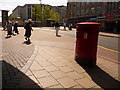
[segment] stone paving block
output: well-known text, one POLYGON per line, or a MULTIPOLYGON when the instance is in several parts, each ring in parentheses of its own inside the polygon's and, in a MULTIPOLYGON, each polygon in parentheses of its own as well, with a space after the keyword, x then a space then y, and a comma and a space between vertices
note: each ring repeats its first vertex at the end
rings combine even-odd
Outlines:
POLYGON ((57 81, 65 88, 70 88, 75 86, 79 84, 77 83, 72 79, 70 77, 66 77, 64 78, 58 79, 57 81))
POLYGON ((74 70, 79 73, 84 73, 85 71, 82 67, 76 64, 76 66, 70 66, 69 64, 69 68, 70 67, 74 70))
POLYGON ((50 73, 55 79, 59 79, 67 76, 66 74, 59 70, 59 71, 50 72, 50 73))
POLYGON ((78 80, 75 81, 78 82, 82 87, 87 88, 91 88, 96 86, 97 84, 95 82, 88 78, 82 78, 78 80))
POLYGON ((43 87, 45 88, 59 84, 53 77, 49 76, 49 77, 42 78, 38 79, 38 80, 43 87))
POLYGON ((33 71, 33 75, 34 74, 36 78, 40 78, 50 76, 50 74, 45 70, 41 70, 39 71, 33 71))
POLYGON ((33 75, 31 71, 29 69, 25 74, 28 76, 32 76, 33 75))
POLYGON ((68 62, 66 65, 70 67, 74 67, 78 66, 75 62, 71 61, 73 62, 68 62))
POLYGON ((46 57, 44 57, 46 60, 53 59, 53 56, 50 55, 46 53, 47 54, 46 57))
POLYGON ((71 78, 75 80, 78 79, 85 77, 81 74, 74 71, 72 72, 67 73, 67 75, 71 77, 71 78))
POLYGON ((64 60, 63 56, 62 58, 61 55, 57 54, 55 58, 54 56, 55 59, 60 60, 64 60))
POLYGON ((59 70, 57 67, 53 66, 48 66, 44 67, 48 72, 59 70))
POLYGON ((35 61, 34 61, 32 65, 30 66, 30 70, 36 71, 44 69, 44 68, 35 61))
POLYGON ((34 81, 34 82, 38 84, 39 83, 35 77, 33 76, 29 76, 30 79, 34 81))
POLYGON ((67 63, 72 62, 70 60, 66 59, 61 59, 60 61, 61 63, 65 63, 67 66, 67 63))
MULTIPOLYGON (((85 90, 85 88, 84 88, 80 85, 78 85, 73 87, 72 86, 73 90, 76 88, 79 89, 79 88, 83 90, 85 90)), ((71 90, 71 89, 70 88, 70 90, 71 90)))
POLYGON ((86 90, 88 89, 81 87, 83 86, 78 85, 76 86, 75 86, 71 88, 67 89, 70 90, 86 90))
POLYGON ((71 69, 71 68, 67 66, 62 66, 64 67, 59 67, 60 70, 66 73, 69 72, 73 71, 73 69, 71 69))
POLYGON ((36 61, 40 63, 48 60, 44 59, 46 58, 41 57, 41 55, 37 55, 35 58, 36 61))
POLYGON ((91 80, 92 79, 90 75, 88 73, 84 72, 83 73, 79 73, 84 77, 89 78, 91 80))
POLYGON ((53 65, 49 62, 43 61, 45 62, 39 62, 40 65, 44 67, 47 66, 51 66, 53 65))
POLYGON ((97 90, 97 88, 101 90, 105 90, 98 85, 94 86, 96 87, 91 88, 91 90, 94 88, 96 88, 97 90))
POLYGON ((47 59, 48 61, 52 63, 57 62, 58 62, 58 60, 54 58, 50 58, 52 59, 47 59))
POLYGON ((56 88, 56 90, 60 88, 60 90, 63 89, 61 90, 65 90, 62 85, 58 84, 60 85, 55 85, 48 88, 54 88, 52 89, 56 88))
POLYGON ((66 63, 63 63, 59 61, 57 62, 56 62, 51 63, 57 67, 67 66, 66 65, 66 63))

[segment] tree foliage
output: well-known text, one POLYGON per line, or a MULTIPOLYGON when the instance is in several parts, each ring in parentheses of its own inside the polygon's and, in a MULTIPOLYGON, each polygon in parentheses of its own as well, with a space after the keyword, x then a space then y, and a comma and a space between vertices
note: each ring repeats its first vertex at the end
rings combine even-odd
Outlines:
POLYGON ((32 9, 33 20, 38 21, 42 19, 42 9, 41 5, 34 5, 34 7, 32 9))
POLYGON ((14 17, 11 13, 8 18, 9 20, 13 20, 14 17))
POLYGON ((39 21, 42 19, 45 21, 49 19, 53 20, 57 21, 55 20, 60 20, 60 15, 56 12, 52 11, 49 6, 47 6, 43 8, 39 5, 35 5, 33 9, 32 10, 33 12, 32 13, 34 20, 39 21))

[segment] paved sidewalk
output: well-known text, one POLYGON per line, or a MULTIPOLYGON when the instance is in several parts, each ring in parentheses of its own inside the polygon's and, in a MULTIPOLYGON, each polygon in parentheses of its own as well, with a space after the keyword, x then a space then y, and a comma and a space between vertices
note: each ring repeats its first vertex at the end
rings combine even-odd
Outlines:
MULTIPOLYGON (((9 85, 11 82, 12 81, 15 79, 16 79, 16 77, 20 72, 20 70, 24 67, 26 63, 33 53, 34 49, 34 46, 32 44, 30 45, 29 46, 24 43, 24 38, 21 37, 23 37, 22 34, 14 36, 13 36, 10 38, 6 37, 7 35, 7 31, 2 31, 2 28, 0 28, 1 38, 0 36, 1 40, 0 39, 1 44, 0 44, 2 48, 1 47, 2 54, 0 54, 1 60, 0 58, 0 62, 2 62, 2 83, 3 87, 5 87, 9 86, 9 85)), ((21 31, 20 32, 21 34, 21 31)))
MULTIPOLYGON (((77 88, 88 89, 99 88, 103 89, 108 88, 116 88, 120 86, 120 78, 118 78, 118 63, 115 63, 105 59, 105 58, 98 56, 97 59, 97 67, 92 68, 86 67, 82 67, 78 64, 76 63, 74 59, 75 51, 75 38, 70 37, 62 35, 62 37, 56 37, 54 33, 43 31, 41 27, 40 29, 34 29, 33 34, 31 40, 35 48, 34 51, 32 55, 26 63, 24 68, 27 68, 27 70, 22 69, 21 72, 25 75, 22 75, 22 78, 17 86, 19 88, 61 88, 65 89, 66 88, 69 90, 75 90, 72 88, 77 88)), ((18 28, 22 31, 21 32, 20 34, 23 35, 23 28, 18 28)), ((50 28, 45 28, 48 29, 50 28)))
MULTIPOLYGON (((39 50, 37 55, 33 63, 26 74, 27 75, 30 77, 35 77, 31 79, 34 80, 40 87, 45 88, 70 88, 68 89, 75 88, 81 88, 85 89, 90 88, 107 88, 118 87, 118 81, 117 83, 118 77, 118 64, 111 62, 107 60, 104 60, 104 58, 98 57, 98 61, 97 63, 98 67, 94 68, 84 68, 77 64, 74 59, 75 51, 75 39, 67 36, 62 35, 62 37, 56 37, 53 33, 41 31, 40 30, 38 31, 35 30, 32 39, 34 44, 39 50), (112 70, 108 70, 111 66, 112 70)), ((31 87, 31 85, 27 85, 29 84, 27 82, 25 85, 24 77, 20 84, 20 87, 31 87)), ((32 86, 33 88, 34 86, 34 85, 32 86)))
POLYGON ((108 33, 100 32, 99 35, 104 36, 112 37, 119 38, 120 38, 120 34, 116 34, 108 33))

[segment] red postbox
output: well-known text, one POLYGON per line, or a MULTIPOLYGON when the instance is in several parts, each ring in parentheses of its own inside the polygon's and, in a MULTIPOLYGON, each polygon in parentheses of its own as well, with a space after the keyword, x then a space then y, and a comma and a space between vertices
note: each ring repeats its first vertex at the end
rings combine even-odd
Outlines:
POLYGON ((76 26, 77 26, 76 45, 75 60, 81 65, 87 65, 92 66, 96 65, 96 56, 97 50, 98 36, 100 23, 92 22, 83 22, 81 23, 77 23, 76 26))

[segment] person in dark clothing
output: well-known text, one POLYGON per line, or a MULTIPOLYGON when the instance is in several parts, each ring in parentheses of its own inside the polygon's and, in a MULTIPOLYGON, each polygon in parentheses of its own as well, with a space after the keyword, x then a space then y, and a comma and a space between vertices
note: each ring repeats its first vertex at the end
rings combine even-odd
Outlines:
POLYGON ((66 23, 62 24, 64 25, 64 30, 66 30, 66 23))
POLYGON ((4 20, 3 25, 3 30, 5 31, 7 28, 7 24, 4 20))
POLYGON ((8 21, 7 28, 7 38, 8 36, 11 37, 12 33, 12 22, 10 21, 8 21))
POLYGON ((60 35, 58 35, 60 29, 60 25, 57 21, 55 24, 56 34, 57 37, 60 37, 60 35))
POLYGON ((24 35, 26 40, 30 41, 31 31, 33 31, 32 26, 32 21, 33 20, 29 19, 25 26, 26 32, 25 30, 25 35, 24 35))
POLYGON ((72 24, 69 25, 69 30, 72 30, 72 24))
POLYGON ((19 34, 18 29, 18 22, 16 21, 14 25, 14 30, 12 30, 16 32, 15 33, 19 34))

